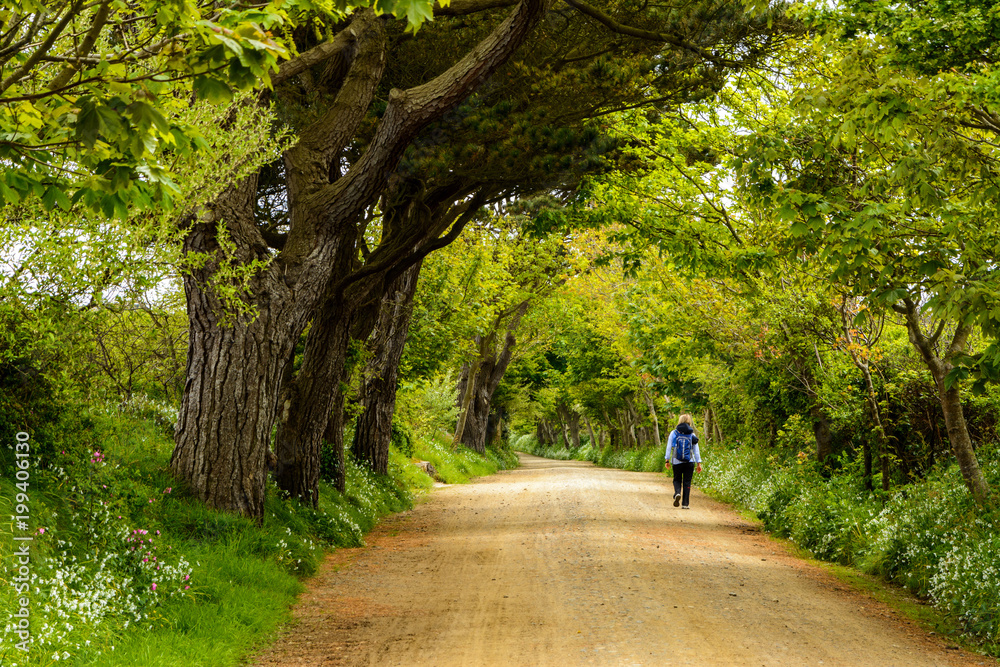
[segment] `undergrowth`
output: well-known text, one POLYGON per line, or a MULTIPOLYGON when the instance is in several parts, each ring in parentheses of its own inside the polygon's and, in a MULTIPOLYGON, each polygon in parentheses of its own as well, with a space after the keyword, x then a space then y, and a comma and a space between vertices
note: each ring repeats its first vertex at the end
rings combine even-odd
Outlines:
MULTIPOLYGON (((895 489, 891 494, 865 490, 859 462, 844 456, 836 473, 824 472, 815 461, 796 456, 783 461, 761 456, 755 449, 738 447, 714 449, 702 483, 724 498, 756 513, 769 531, 790 539, 823 560, 844 564, 897 583, 927 600, 993 656, 1000 652, 1000 511, 978 507, 963 482, 957 463, 937 466, 924 480, 895 489)), ((985 476, 994 489, 1000 482, 1000 464, 996 444, 981 446, 977 452, 985 476)))
MULTIPOLYGON (((1000 511, 978 507, 964 484, 956 463, 935 468, 927 478, 887 493, 865 490, 860 462, 845 455, 831 473, 806 456, 766 456, 756 449, 737 444, 731 447, 714 447, 704 453, 705 471, 695 481, 715 495, 757 515, 769 532, 789 539, 818 558, 850 567, 901 585, 932 603, 944 617, 938 631, 956 628, 992 656, 1000 655, 1000 511)), ((585 445, 576 450, 540 446, 532 434, 513 439, 513 448, 548 458, 586 460, 608 467, 642 471, 663 470, 663 452, 657 448, 642 450, 601 450, 585 445)), ((981 446, 977 452, 985 476, 994 489, 1000 486, 1000 452, 996 444, 981 446)))
POLYGON ((236 665, 289 619, 289 608, 303 588, 302 579, 315 572, 328 548, 358 546, 380 517, 412 507, 414 496, 434 484, 410 457, 432 460, 443 482, 458 483, 517 464, 512 451, 477 454, 462 448, 455 453, 438 439, 412 436, 409 453, 391 448, 389 474, 381 477, 347 457, 345 493, 322 481, 317 509, 286 498, 270 483, 262 523, 209 508, 186 493, 166 471, 173 446, 166 427, 172 417, 126 409, 81 409, 61 422, 62 437, 48 437, 31 451, 30 487, 16 488, 14 439, 0 446, 0 579, 0 609, 9 610, 0 627, 0 664, 9 667, 61 664, 113 666, 154 665, 161 667, 236 665), (13 551, 29 543, 28 587, 15 588, 21 566, 13 551), (26 600, 31 642, 20 651, 19 618, 12 615, 26 600), (23 515, 17 504, 28 506, 26 527, 12 517, 23 515), (15 541, 13 537, 31 535, 32 542, 15 541))
POLYGON ((581 446, 575 449, 569 449, 563 445, 553 446, 540 444, 532 433, 512 438, 511 442, 512 449, 551 459, 589 461, 601 466, 635 471, 660 472, 664 470, 664 459, 665 447, 649 447, 641 449, 619 449, 606 445, 603 449, 590 444, 588 438, 584 437, 581 446))

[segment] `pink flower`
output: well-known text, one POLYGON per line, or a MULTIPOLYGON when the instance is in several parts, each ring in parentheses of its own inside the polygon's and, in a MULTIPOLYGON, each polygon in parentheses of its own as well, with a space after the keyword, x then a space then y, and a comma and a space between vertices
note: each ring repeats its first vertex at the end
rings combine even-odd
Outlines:
POLYGON ((45 532, 45 528, 39 528, 38 530, 38 534, 44 534, 45 532))
POLYGON ((184 589, 186 590, 190 588, 190 586, 185 586, 184 589))
POLYGON ((171 493, 172 489, 172 487, 168 487, 161 493, 167 494, 171 493))
POLYGON ((151 584, 151 591, 155 592, 157 587, 155 582, 151 584))

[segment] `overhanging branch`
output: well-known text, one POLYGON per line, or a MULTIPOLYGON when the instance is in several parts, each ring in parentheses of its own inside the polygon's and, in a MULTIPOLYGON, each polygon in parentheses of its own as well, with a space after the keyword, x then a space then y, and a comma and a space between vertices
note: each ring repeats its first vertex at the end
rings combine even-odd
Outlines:
POLYGON ((627 25, 619 22, 595 7, 579 0, 565 0, 565 2, 585 15, 592 18, 614 32, 625 35, 649 41, 667 43, 695 54, 707 61, 727 67, 739 67, 739 63, 725 58, 720 57, 705 49, 671 34, 642 29, 627 25))

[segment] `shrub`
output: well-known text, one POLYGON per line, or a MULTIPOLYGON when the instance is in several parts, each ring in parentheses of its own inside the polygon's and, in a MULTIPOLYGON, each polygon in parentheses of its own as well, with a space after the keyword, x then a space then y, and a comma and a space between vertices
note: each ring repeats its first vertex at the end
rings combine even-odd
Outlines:
MULTIPOLYGON (((996 643, 1000 636, 1000 536, 1000 512, 978 508, 964 485, 956 463, 938 466, 927 478, 899 489, 882 504, 881 494, 864 491, 859 462, 846 458, 838 463, 836 473, 825 479, 814 464, 799 456, 785 460, 761 456, 760 451, 739 446, 713 449, 703 482, 718 495, 758 514, 769 531, 788 537, 820 558, 857 566, 864 571, 902 583, 917 594, 929 597, 936 607, 959 621, 965 630, 996 643)), ((981 446, 978 452, 985 476, 994 488, 1000 483, 1000 465, 995 444, 981 446)))
MULTIPOLYGON (((129 405, 72 412, 72 428, 52 439, 36 458, 47 466, 31 470, 32 579, 30 584, 33 644, 27 657, 13 649, 15 627, 9 618, 0 623, 0 663, 34 667, 71 659, 81 664, 237 665, 248 647, 289 617, 287 611, 301 587, 297 579, 315 572, 327 546, 358 546, 380 517, 412 506, 413 492, 431 487, 431 479, 394 446, 390 448, 389 475, 378 476, 346 455, 346 490, 343 494, 321 481, 318 509, 287 498, 272 484, 268 485, 263 522, 211 509, 176 487, 166 468, 173 447, 155 413, 158 405, 136 401, 129 405)), ((432 444, 451 482, 490 473, 510 463, 510 451, 489 450, 486 456, 432 444)), ((0 578, 13 579, 11 553, 15 524, 0 522, 0 578)), ((10 476, 0 478, 0 514, 14 515, 15 488, 10 476)), ((14 609, 18 603, 14 586, 0 586, 0 609, 14 609)), ((3 443, 4 453, 12 458, 12 438, 3 443)))

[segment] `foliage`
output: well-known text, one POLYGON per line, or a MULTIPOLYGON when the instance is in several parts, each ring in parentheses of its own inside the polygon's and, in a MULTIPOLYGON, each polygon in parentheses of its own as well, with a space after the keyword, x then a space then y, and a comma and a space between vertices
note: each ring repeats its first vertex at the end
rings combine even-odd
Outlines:
MULTIPOLYGON (((702 484, 712 492, 758 514, 767 529, 787 537, 822 559, 848 564, 906 585, 913 592, 930 599, 941 611, 958 619, 965 630, 996 644, 1000 636, 1000 621, 994 612, 1000 603, 1000 591, 992 574, 1000 565, 1000 553, 994 549, 998 517, 995 512, 980 512, 964 485, 955 463, 940 464, 927 478, 897 491, 883 503, 876 493, 865 491, 857 461, 845 461, 838 474, 824 479, 814 462, 802 457, 770 458, 749 447, 714 448, 708 456, 702 484)), ((990 463, 985 473, 994 485, 1000 477, 994 446, 981 454, 990 463)))
MULTIPOLYGON (((67 407, 46 452, 34 451, 30 495, 32 542, 31 614, 34 645, 26 658, 15 649, 10 618, 0 627, 0 660, 5 665, 49 665, 53 655, 87 664, 236 665, 248 651, 288 618, 288 607, 301 590, 300 578, 314 574, 327 547, 358 546, 381 516, 411 507, 414 493, 430 488, 432 480, 393 447, 388 476, 378 476, 347 458, 347 491, 342 495, 324 483, 318 510, 283 498, 277 488, 270 487, 264 523, 209 509, 177 487, 165 470, 173 444, 156 416, 162 408, 133 402, 128 408, 67 407)), ((492 452, 486 457, 416 441, 416 454, 433 454, 450 482, 461 482, 511 464, 509 456, 492 452)), ((4 441, 5 472, 0 480, 0 511, 12 516, 16 493, 9 467, 12 437, 4 441)), ((5 568, 13 568, 14 522, 0 522, 0 554, 5 568)), ((0 607, 13 609, 16 605, 14 587, 5 585, 0 592, 0 607)))
MULTIPOLYGON (((125 219, 131 206, 146 207, 154 201, 167 204, 179 193, 173 170, 177 157, 207 157, 211 145, 197 128, 183 119, 181 112, 192 97, 215 103, 230 101, 234 92, 266 86, 279 61, 298 55, 290 34, 297 28, 324 33, 354 9, 375 4, 364 1, 339 3, 304 1, 233 5, 221 12, 209 5, 141 0, 128 2, 62 3, 43 0, 36 2, 4 2, 0 8, 3 18, 1 63, 5 73, 0 85, 0 132, 4 139, 0 152, 5 165, 0 182, 0 204, 12 206, 33 198, 48 210, 68 211, 79 202, 88 212, 125 219)), ((431 3, 421 0, 391 0, 377 4, 379 11, 395 14, 414 32, 431 16, 431 3)))
POLYGON ((644 472, 664 472, 664 449, 651 447, 643 449, 618 449, 607 447, 600 449, 589 443, 575 450, 547 445, 539 444, 534 435, 526 434, 514 439, 512 445, 515 449, 536 455, 558 460, 570 460, 589 461, 605 467, 644 472))

